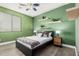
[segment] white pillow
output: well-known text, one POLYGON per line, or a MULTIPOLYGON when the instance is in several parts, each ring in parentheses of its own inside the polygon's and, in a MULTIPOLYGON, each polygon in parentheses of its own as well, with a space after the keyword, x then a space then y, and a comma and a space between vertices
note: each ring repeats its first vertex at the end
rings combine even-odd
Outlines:
POLYGON ((42 33, 37 33, 37 35, 35 36, 41 37, 42 33))
POLYGON ((49 35, 50 38, 52 33, 52 32, 50 32, 49 35))
MULTIPOLYGON (((43 37, 47 37, 47 35, 44 34, 43 37)), ((48 37, 49 37, 50 36, 48 36, 48 37)))

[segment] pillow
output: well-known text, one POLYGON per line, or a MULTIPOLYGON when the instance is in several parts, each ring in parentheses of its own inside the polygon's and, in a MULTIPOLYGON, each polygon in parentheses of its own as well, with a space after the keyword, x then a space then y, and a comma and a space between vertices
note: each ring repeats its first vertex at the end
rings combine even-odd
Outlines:
POLYGON ((37 35, 35 36, 41 37, 42 33, 37 33, 37 35))
POLYGON ((49 32, 49 37, 51 37, 52 32, 49 32))
POLYGON ((42 37, 49 37, 49 32, 43 32, 41 36, 42 37))

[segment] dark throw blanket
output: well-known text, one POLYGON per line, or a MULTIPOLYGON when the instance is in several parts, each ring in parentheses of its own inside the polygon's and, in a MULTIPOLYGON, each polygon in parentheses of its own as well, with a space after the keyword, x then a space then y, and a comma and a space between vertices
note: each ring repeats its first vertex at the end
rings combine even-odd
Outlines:
POLYGON ((33 48, 39 44, 41 43, 38 41, 27 38, 23 39, 20 39, 21 42, 22 40, 22 42, 30 45, 31 47, 32 48, 33 48))

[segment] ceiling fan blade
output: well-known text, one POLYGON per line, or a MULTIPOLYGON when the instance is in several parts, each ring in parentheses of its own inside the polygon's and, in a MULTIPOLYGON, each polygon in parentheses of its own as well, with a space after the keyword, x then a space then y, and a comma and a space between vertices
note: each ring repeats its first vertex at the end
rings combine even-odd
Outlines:
POLYGON ((28 9, 27 7, 26 11, 30 10, 28 9))
POLYGON ((35 3, 32 5, 36 7, 40 5, 41 4, 35 3))
POLYGON ((35 8, 32 9, 35 11, 37 11, 37 9, 35 8))
POLYGON ((22 6, 26 6, 26 4, 21 3, 18 5, 22 6))

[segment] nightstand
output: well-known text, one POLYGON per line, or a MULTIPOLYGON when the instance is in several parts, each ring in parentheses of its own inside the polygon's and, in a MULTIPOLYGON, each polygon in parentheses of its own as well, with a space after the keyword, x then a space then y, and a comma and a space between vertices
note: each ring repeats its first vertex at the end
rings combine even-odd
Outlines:
POLYGON ((62 38, 58 36, 54 36, 53 43, 54 45, 58 46, 62 46, 62 38))

